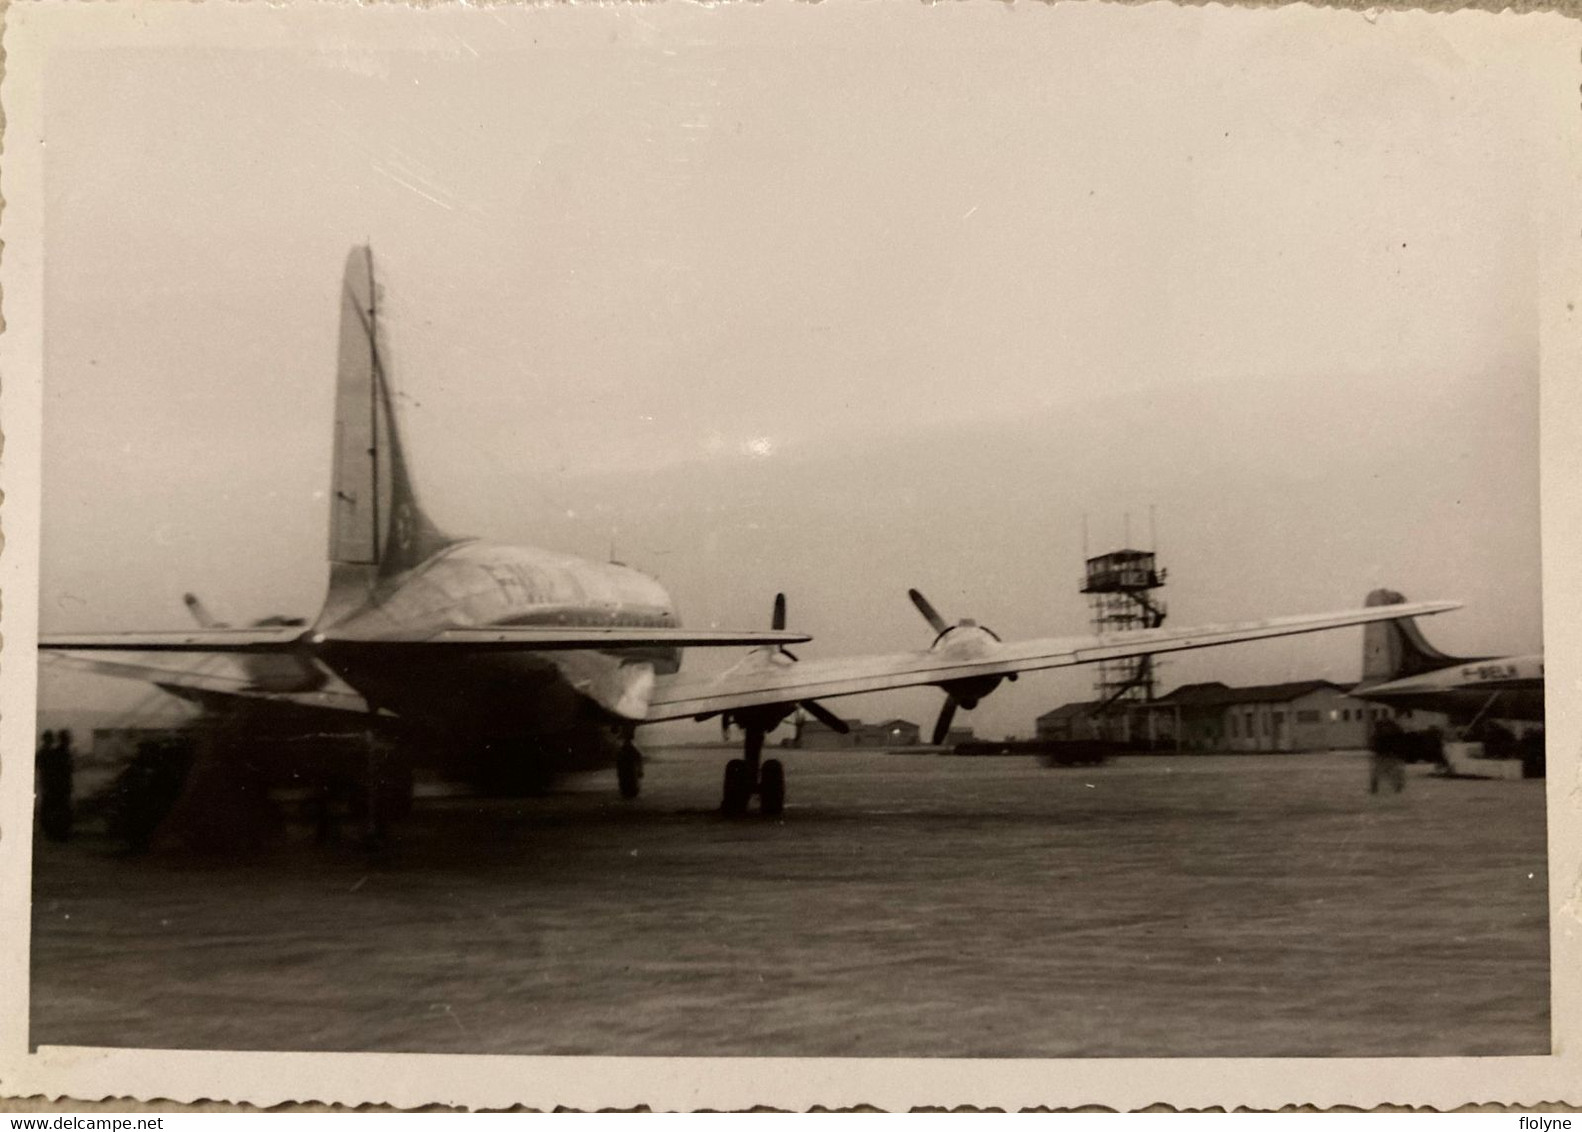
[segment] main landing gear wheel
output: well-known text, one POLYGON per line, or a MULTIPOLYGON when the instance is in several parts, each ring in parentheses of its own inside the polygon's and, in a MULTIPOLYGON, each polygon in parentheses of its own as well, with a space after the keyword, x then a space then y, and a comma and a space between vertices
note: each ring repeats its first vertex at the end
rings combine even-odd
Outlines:
POLYGON ((630 743, 622 748, 617 760, 617 768, 619 791, 622 798, 634 799, 639 796, 643 774, 643 759, 640 751, 630 743))
POLYGON ((783 813, 785 800, 785 771, 782 763, 775 759, 764 761, 758 773, 754 775, 751 761, 747 759, 731 759, 725 767, 721 812, 728 817, 741 817, 746 815, 754 794, 758 795, 760 812, 767 817, 778 817, 783 813))
POLYGON ((728 817, 739 817, 745 815, 755 784, 752 779, 747 761, 743 759, 732 759, 726 765, 725 769, 721 812, 728 817))
POLYGON ((778 759, 771 759, 763 762, 760 774, 759 790, 760 810, 763 815, 769 817, 778 817, 783 813, 785 797, 785 776, 783 764, 778 759))

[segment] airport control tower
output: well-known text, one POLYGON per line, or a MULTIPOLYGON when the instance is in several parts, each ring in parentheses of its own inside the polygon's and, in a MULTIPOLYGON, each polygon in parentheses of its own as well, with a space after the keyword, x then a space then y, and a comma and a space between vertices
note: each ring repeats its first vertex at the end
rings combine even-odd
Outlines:
MULTIPOLYGON (((1166 571, 1157 566, 1155 552, 1123 549, 1087 559, 1082 591, 1089 596, 1095 633, 1109 633, 1161 627, 1166 615, 1166 606, 1156 593, 1165 585, 1166 571)), ((1145 656, 1099 662, 1096 671, 1094 722, 1107 738, 1130 741, 1133 706, 1153 701, 1156 691, 1154 658, 1145 656)))

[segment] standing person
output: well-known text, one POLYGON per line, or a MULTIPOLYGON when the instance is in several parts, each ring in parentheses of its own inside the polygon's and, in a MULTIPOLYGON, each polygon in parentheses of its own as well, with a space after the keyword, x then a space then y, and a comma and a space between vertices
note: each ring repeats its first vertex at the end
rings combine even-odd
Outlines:
POLYGON ((35 796, 38 801, 39 821, 42 828, 46 821, 45 815, 49 812, 52 796, 50 787, 55 776, 54 767, 57 761, 57 742, 54 730, 45 729, 40 737, 35 754, 35 796))
POLYGON ((40 826, 46 837, 53 841, 64 841, 70 838, 72 828, 73 752, 70 731, 63 729, 58 734, 45 731, 36 758, 36 787, 40 801, 40 826))
POLYGON ((53 753, 56 748, 56 738, 54 730, 45 730, 40 737, 35 756, 35 794, 42 794, 42 784, 46 766, 53 757, 53 753))
POLYGON ((1370 774, 1370 793, 1378 794, 1381 782, 1390 786, 1396 794, 1402 792, 1405 786, 1404 751, 1406 736, 1400 726, 1387 717, 1376 724, 1371 735, 1370 748, 1372 752, 1370 774))

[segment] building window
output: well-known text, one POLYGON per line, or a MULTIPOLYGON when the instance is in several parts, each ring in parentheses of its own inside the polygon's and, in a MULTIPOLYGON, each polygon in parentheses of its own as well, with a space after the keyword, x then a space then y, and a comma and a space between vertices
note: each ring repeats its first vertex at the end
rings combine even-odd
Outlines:
POLYGON ((1228 717, 1229 727, 1229 734, 1231 738, 1238 738, 1238 725, 1236 716, 1232 714, 1228 717))
POLYGON ((1319 723, 1321 720, 1321 713, 1316 710, 1299 710, 1296 714, 1296 721, 1299 723, 1319 723))

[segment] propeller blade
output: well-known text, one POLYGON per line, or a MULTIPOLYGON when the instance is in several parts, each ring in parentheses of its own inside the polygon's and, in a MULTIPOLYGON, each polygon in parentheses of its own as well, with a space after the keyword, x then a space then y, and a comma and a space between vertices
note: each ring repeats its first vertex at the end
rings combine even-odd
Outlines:
POLYGON ((908 590, 908 595, 916 608, 936 632, 941 634, 947 631, 950 627, 923 595, 916 588, 908 590))
POLYGON ((201 600, 193 593, 188 592, 183 595, 183 601, 195 621, 203 628, 225 628, 226 626, 213 617, 201 600))
POLYGON ((800 701, 800 706, 832 730, 840 734, 847 734, 850 730, 849 725, 842 719, 817 702, 812 700, 800 701))
POLYGON ((948 695, 935 725, 932 738, 933 745, 937 746, 942 745, 947 736, 953 721, 957 706, 957 701, 953 695, 948 695))
MULTIPOLYGON (((787 619, 787 607, 785 593, 777 593, 775 597, 771 625, 772 630, 780 631, 786 629, 787 619)), ((794 661, 800 659, 787 648, 781 645, 779 652, 794 661)))

